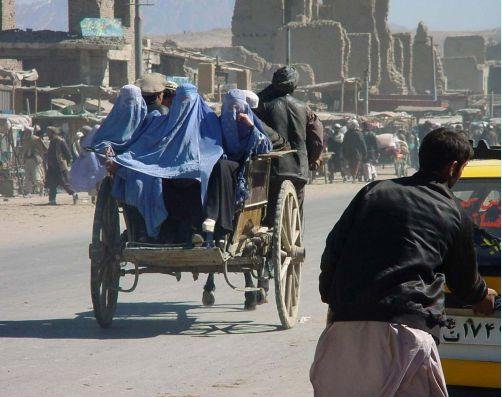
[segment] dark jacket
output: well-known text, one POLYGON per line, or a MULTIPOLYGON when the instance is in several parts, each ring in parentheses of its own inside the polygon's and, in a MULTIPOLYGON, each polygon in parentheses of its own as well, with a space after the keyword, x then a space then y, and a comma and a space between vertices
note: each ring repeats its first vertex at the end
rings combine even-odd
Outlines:
POLYGON ((367 150, 365 141, 361 132, 357 130, 348 130, 345 135, 342 148, 343 152, 343 155, 346 160, 359 160, 361 161, 365 159, 367 155, 367 150))
POLYGON ((72 158, 70 151, 65 141, 61 137, 57 136, 50 141, 47 155, 47 159, 48 169, 50 170, 52 169, 65 172, 68 171, 72 158))
POLYGON ((271 99, 260 95, 260 104, 255 113, 262 121, 275 130, 289 148, 296 151, 296 153, 291 153, 273 161, 272 166, 272 175, 281 177, 308 181, 309 168, 306 141, 306 134, 308 119, 307 105, 288 94, 283 96, 275 97, 271 99))
POLYGON ((437 338, 439 334, 439 327, 444 321, 444 289, 445 277, 450 290, 466 304, 481 302, 487 292, 485 283, 478 273, 473 238, 473 226, 469 218, 460 207, 447 187, 418 172, 412 177, 376 182, 368 185, 359 192, 328 236, 321 262, 320 291, 322 300, 329 304, 334 313, 334 321, 380 321, 401 323, 430 333, 437 338))

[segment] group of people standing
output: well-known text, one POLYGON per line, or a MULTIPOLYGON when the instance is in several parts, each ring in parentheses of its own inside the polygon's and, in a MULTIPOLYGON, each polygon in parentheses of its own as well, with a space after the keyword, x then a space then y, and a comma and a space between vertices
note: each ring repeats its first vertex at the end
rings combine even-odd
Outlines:
POLYGON ((328 151, 332 153, 331 157, 328 162, 329 180, 333 182, 335 173, 340 172, 344 182, 350 181, 354 182, 363 180, 367 182, 375 180, 377 176, 376 163, 378 159, 378 146, 375 133, 372 131, 368 123, 363 123, 361 127, 358 121, 354 119, 348 121, 347 125, 343 128, 340 124, 336 124, 331 128, 326 128, 326 147, 328 151))

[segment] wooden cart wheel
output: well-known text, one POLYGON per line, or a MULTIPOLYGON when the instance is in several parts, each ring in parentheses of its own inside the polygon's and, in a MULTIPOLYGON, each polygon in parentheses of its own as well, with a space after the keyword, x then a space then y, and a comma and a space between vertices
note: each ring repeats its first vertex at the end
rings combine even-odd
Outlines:
POLYGON ((120 275, 120 264, 117 255, 119 252, 121 244, 120 237, 120 226, 118 206, 116 201, 111 195, 112 179, 108 176, 102 183, 99 190, 95 209, 92 239, 92 243, 90 247, 91 269, 91 294, 95 318, 101 327, 107 328, 111 325, 116 308, 120 275))
POLYGON ((274 227, 271 257, 274 269, 276 303, 281 323, 285 329, 291 328, 295 325, 298 313, 300 292, 301 270, 305 256, 305 250, 303 246, 302 227, 302 221, 296 191, 293 185, 290 181, 283 181, 277 203, 274 227))

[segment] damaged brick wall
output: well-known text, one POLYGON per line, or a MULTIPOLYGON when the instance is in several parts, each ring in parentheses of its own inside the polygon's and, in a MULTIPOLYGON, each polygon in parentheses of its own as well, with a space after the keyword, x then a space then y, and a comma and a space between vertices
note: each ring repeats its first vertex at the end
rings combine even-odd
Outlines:
POLYGON ((448 89, 457 90, 469 90, 477 94, 487 94, 488 75, 489 69, 483 65, 479 65, 475 56, 469 56, 471 57, 444 58, 443 62, 448 83, 448 89))
POLYGON ((394 34, 394 38, 399 40, 402 46, 402 54, 403 68, 401 73, 403 76, 405 84, 407 88, 408 93, 413 93, 414 91, 412 79, 413 69, 413 42, 411 33, 398 33, 394 34))
POLYGON ((0 0, 0 31, 14 29, 16 28, 15 11, 15 0, 0 0))
POLYGON ((371 81, 371 34, 367 33, 350 33, 348 35, 350 42, 350 50, 348 72, 348 76, 363 79, 365 76, 366 71, 368 71, 368 77, 371 81))
POLYGON ((404 49, 403 44, 400 38, 395 35, 393 35, 394 51, 394 63, 399 73, 403 74, 404 68, 404 49))
POLYGON ((477 35, 471 35, 469 36, 451 36, 446 38, 444 44, 444 58, 451 58, 475 57, 478 64, 483 64, 486 60, 486 43, 484 37, 477 35))
MULTIPOLYGON (((315 75, 315 79, 317 83, 328 82, 342 79, 348 77, 348 65, 350 46, 350 42, 347 33, 340 23, 332 21, 320 20, 307 23, 294 23, 287 24, 291 31, 291 63, 307 63, 311 65, 315 75)), ((280 28, 276 41, 276 57, 275 59, 277 63, 284 63, 286 50, 286 28, 280 28)))
POLYGON ((376 0, 375 5, 375 12, 374 16, 380 44, 381 81, 378 87, 381 94, 389 94, 393 93, 402 94, 406 93, 406 88, 403 77, 396 68, 394 62, 394 48, 393 39, 388 24, 389 0, 376 0))
POLYGON ((268 60, 274 60, 275 41, 279 28, 283 26, 284 12, 284 7, 283 0, 236 0, 232 22, 232 46, 242 46, 249 50, 258 54, 268 60))
POLYGON ((380 84, 381 69, 380 54, 380 42, 376 26, 375 13, 375 0, 327 0, 323 2, 333 8, 333 18, 344 26, 348 33, 371 33, 371 46, 372 64, 370 84, 376 86, 380 84))
POLYGON ((436 70, 436 79, 437 89, 441 94, 445 89, 445 77, 439 51, 436 46, 434 49, 434 58, 427 26, 422 22, 420 22, 417 29, 413 44, 413 86, 418 94, 422 94, 427 92, 432 93, 434 85, 433 82, 433 63, 435 60, 436 70))

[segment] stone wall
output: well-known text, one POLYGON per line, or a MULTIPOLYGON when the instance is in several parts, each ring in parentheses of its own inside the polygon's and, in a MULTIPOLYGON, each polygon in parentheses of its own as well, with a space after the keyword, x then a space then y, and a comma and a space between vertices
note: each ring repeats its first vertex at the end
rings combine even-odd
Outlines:
POLYGON ((467 90, 477 94, 487 94, 488 74, 488 68, 483 65, 479 65, 475 56, 469 57, 444 58, 443 61, 448 83, 448 89, 455 90, 467 90))
POLYGON ((16 29, 15 10, 15 0, 0 0, 0 31, 5 30, 16 29))
POLYGON ((500 42, 498 43, 491 43, 487 45, 486 54, 486 58, 489 62, 491 60, 496 61, 500 61, 501 59, 501 44, 500 42))
POLYGON ((492 65, 489 67, 488 88, 488 93, 492 93, 500 95, 501 91, 501 68, 500 64, 495 64, 497 65, 492 65))
POLYGON ((404 70, 404 49, 403 44, 400 38, 395 35, 393 35, 394 51, 394 63, 399 73, 403 74, 404 70))
MULTIPOLYGON (((291 31, 291 63, 307 63, 311 65, 315 75, 315 79, 317 83, 328 82, 342 79, 348 76, 348 65, 350 46, 349 38, 345 30, 341 24, 333 21, 319 20, 305 24, 297 23, 293 23, 287 24, 291 31)), ((277 63, 283 63, 286 50, 286 46, 287 28, 281 28, 277 37, 275 49, 277 63)))
POLYGON ((258 54, 268 60, 274 60, 274 48, 278 29, 283 26, 284 18, 284 9, 283 0, 236 0, 232 22, 232 46, 243 46, 247 49, 258 54))
POLYGON ((15 71, 23 70, 23 65, 21 61, 17 59, 0 59, 0 68, 2 68, 10 70, 17 70, 15 71))
POLYGON ((402 48, 402 54, 403 68, 401 73, 403 76, 408 93, 413 93, 414 91, 412 80, 413 68, 413 46, 412 35, 409 33, 398 33, 394 34, 394 38, 400 41, 402 48))
POLYGON ((476 35, 469 36, 455 36, 446 38, 444 44, 444 58, 451 58, 475 57, 478 64, 483 64, 486 60, 486 45, 485 40, 482 36, 476 35))
POLYGON ((350 42, 350 50, 348 72, 348 77, 354 77, 364 79, 366 71, 368 73, 368 77, 371 81, 371 63, 372 59, 371 55, 371 34, 367 33, 350 33, 348 35, 350 42))
POLYGON ((436 82, 438 92, 443 92, 445 88, 445 81, 439 50, 434 47, 434 59, 433 56, 433 51, 428 33, 428 29, 424 23, 420 22, 417 29, 413 44, 413 86, 418 94, 423 94, 427 92, 432 93, 434 85, 433 82, 433 61, 435 61, 436 67, 436 82))
POLYGON ((376 0, 326 0, 322 3, 332 7, 333 11, 333 19, 341 23, 348 33, 371 33, 371 54, 372 58, 371 67, 371 77, 370 84, 376 86, 380 85, 381 69, 380 40, 376 24, 375 15, 376 0))
POLYGON ((15 0, 0 0, 0 31, 14 29, 16 28, 15 9, 15 0))
POLYGON ((406 94, 406 88, 403 76, 399 72, 396 68, 394 62, 394 48, 393 39, 388 26, 389 0, 376 0, 375 7, 374 16, 380 44, 381 81, 378 87, 381 94, 389 94, 393 93, 398 94, 406 94))

